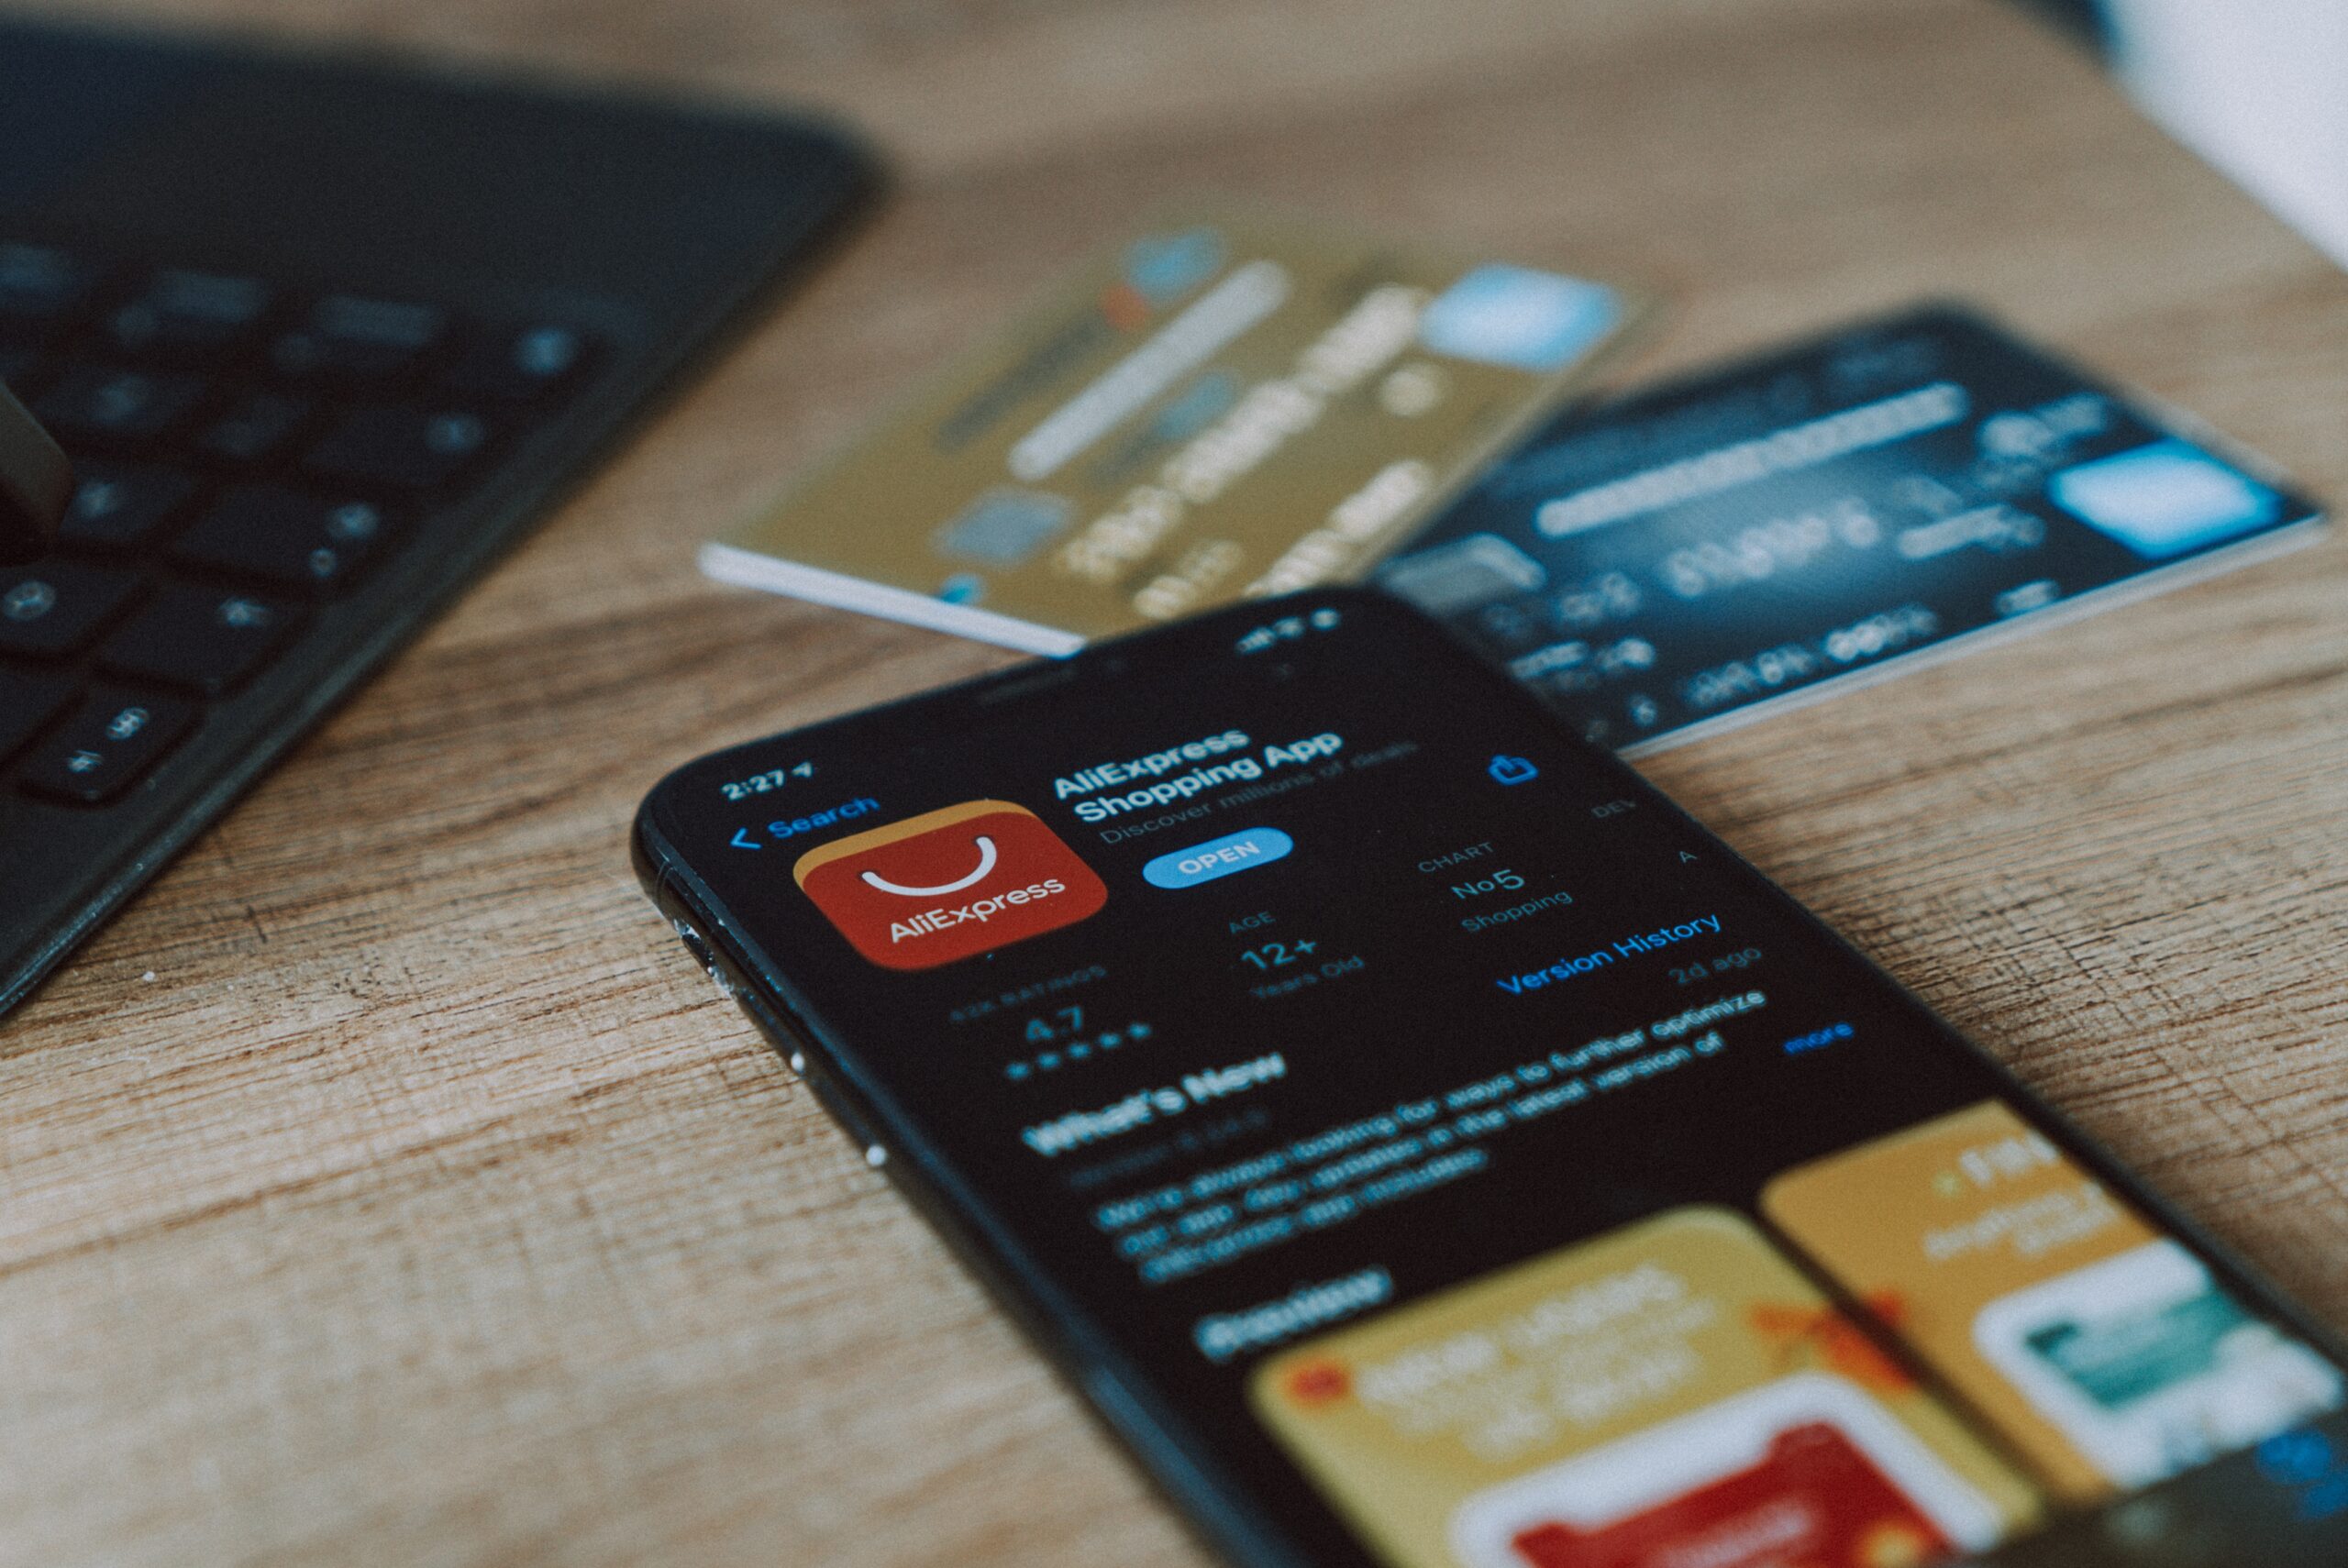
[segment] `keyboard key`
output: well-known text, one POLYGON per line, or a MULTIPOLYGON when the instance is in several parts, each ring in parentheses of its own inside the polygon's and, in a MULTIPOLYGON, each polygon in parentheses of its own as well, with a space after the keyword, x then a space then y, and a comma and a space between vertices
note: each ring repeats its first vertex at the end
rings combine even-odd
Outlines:
POLYGON ((129 573, 53 560, 0 572, 0 653, 58 658, 76 652, 94 639, 141 591, 139 580, 129 573))
POLYGON ((382 380, 405 373, 447 337, 449 322, 448 312, 433 306, 350 296, 332 296, 316 302, 302 325, 280 337, 271 347, 271 361, 282 374, 298 378, 314 376, 351 381, 382 380))
POLYGON ((267 392, 256 392, 239 398, 197 438, 197 447, 209 457, 249 466, 266 461, 286 451, 309 421, 316 405, 310 399, 267 392))
POLYGON ((196 375, 163 372, 146 372, 86 364, 72 366, 36 403, 35 412, 61 440, 146 441, 161 436, 182 422, 205 394, 206 382, 196 375))
POLYGON ((583 335, 564 326, 541 324, 484 336, 451 367, 443 382, 460 396, 521 403, 537 401, 568 386, 592 356, 592 342, 583 335))
POLYGON ((116 308, 106 319, 105 334, 119 350, 129 354, 214 357, 233 352, 256 334, 272 304, 272 292, 259 280, 248 277, 168 270, 155 274, 143 293, 116 308))
POLYGON ((319 594, 336 592, 350 582, 388 534, 389 519, 382 509, 367 502, 317 495, 272 485, 231 487, 182 535, 171 551, 174 559, 193 567, 319 594))
POLYGON ((0 341, 28 351, 41 348, 60 337, 95 283, 94 271, 64 252, 48 247, 0 242, 0 341))
POLYGON ((0 759, 13 754, 61 712, 74 694, 75 683, 65 677, 0 669, 0 759))
POLYGON ((116 632, 101 648, 97 660, 111 672, 216 696, 244 682, 282 645, 296 622, 289 608, 255 596, 190 586, 172 586, 116 632))
POLYGON ((192 703, 121 690, 102 689, 86 697, 61 730, 30 754, 19 777, 26 787, 40 793, 84 804, 97 804, 119 795, 193 726, 198 712, 192 703))
POLYGON ((304 464, 311 473, 328 480, 415 490, 429 489, 448 482, 471 464, 487 446, 492 433, 486 420, 470 412, 377 405, 349 411, 310 452, 304 464))
POLYGON ((78 466, 81 479, 60 526, 59 538, 61 545, 93 550, 116 551, 132 549, 150 541, 167 525, 174 521, 198 488, 194 478, 178 470, 148 465, 86 462, 78 466))

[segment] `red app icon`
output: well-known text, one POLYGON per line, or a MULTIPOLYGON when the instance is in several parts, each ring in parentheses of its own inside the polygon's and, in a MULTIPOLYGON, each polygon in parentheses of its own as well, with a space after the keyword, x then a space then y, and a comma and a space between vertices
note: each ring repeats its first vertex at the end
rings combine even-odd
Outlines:
POLYGON ((847 837, 809 851, 794 864, 793 878, 833 924, 869 961, 893 969, 914 970, 936 966, 1031 938, 1088 918, 1104 906, 1108 890, 1096 874, 1034 812, 1013 803, 984 799, 944 808, 847 837))

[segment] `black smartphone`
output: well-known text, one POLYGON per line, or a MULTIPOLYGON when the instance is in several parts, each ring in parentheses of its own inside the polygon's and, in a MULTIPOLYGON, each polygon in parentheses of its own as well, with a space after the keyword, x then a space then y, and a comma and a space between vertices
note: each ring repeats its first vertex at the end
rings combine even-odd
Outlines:
POLYGON ((1412 609, 1343 590, 1245 606, 704 757, 661 781, 637 818, 639 873, 687 945, 1032 1329, 1108 1424, 1231 1560, 1256 1568, 1887 1568, 1972 1557, 2008 1564, 2336 1564, 2348 1560, 2342 1363, 2319 1329, 1615 757, 1584 742, 1412 609))
POLYGON ((36 558, 47 550, 73 487, 71 462, 52 438, 0 380, 0 565, 36 558))

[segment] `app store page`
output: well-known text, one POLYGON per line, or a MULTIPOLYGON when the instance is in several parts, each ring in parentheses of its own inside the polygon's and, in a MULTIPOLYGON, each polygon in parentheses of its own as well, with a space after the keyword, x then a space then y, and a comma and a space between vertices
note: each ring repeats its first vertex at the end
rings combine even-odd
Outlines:
POLYGON ((1615 764, 1564 736, 1524 698, 1399 616, 1351 598, 1267 622, 1225 615, 1135 650, 1116 670, 1087 659, 981 702, 932 703, 790 735, 689 772, 691 857, 869 1113, 910 1132, 909 1156, 980 1193, 1022 1271, 1045 1279, 1109 1364, 1250 1490, 1317 1561, 1412 1568, 1902 1568, 1990 1549, 2230 1454, 2259 1452, 2342 1403, 2341 1373, 1934 1020, 1615 764))

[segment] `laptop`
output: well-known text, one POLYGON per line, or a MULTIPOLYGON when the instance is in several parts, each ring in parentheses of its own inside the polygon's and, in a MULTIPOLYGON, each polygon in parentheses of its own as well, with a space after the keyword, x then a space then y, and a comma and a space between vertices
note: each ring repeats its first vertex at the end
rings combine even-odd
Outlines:
MULTIPOLYGON (((0 554, 0 1005, 5 1012, 583 475, 659 393, 833 232, 874 182, 870 161, 843 131, 792 114, 670 100, 11 19, 0 21, 0 379, 72 459, 54 531, 0 554)), ((18 518, 44 510, 42 494, 10 492, 18 518)), ((19 420, 18 470, 39 457, 19 420)))

